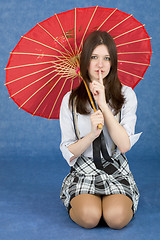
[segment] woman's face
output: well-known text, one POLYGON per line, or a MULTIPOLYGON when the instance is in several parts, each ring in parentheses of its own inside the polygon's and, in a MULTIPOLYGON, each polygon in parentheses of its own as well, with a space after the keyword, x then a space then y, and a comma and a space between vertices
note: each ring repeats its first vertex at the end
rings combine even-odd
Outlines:
POLYGON ((89 66, 88 71, 89 76, 91 81, 95 80, 98 81, 99 81, 99 71, 101 71, 101 74, 103 79, 109 74, 111 66, 110 57, 108 50, 108 49, 105 44, 104 46, 102 43, 102 45, 98 45, 93 51, 91 57, 89 66))

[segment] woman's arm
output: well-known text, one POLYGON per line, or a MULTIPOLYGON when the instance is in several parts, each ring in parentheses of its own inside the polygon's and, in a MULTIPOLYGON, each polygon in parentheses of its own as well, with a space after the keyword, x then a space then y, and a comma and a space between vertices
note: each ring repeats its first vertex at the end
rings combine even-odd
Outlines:
POLYGON ((102 130, 103 129, 98 129, 98 124, 104 124, 104 120, 103 115, 100 110, 91 115, 90 120, 91 118, 91 132, 81 139, 74 143, 68 146, 68 150, 73 154, 73 158, 72 156, 70 160, 71 161, 80 156, 91 144, 100 134, 102 130))
POLYGON ((94 140, 94 138, 92 134, 93 133, 90 133, 84 137, 76 142, 68 146, 68 150, 73 154, 73 157, 70 158, 70 162, 81 155, 91 144, 94 140))
POLYGON ((100 75, 99 81, 93 81, 91 84, 90 88, 95 99, 97 103, 103 114, 105 122, 106 125, 111 138, 115 144, 119 149, 122 153, 123 153, 127 152, 130 148, 130 141, 128 135, 126 131, 119 123, 115 118, 108 106, 106 102, 105 93, 105 89, 103 84, 103 80, 101 78, 101 72, 100 75))
POLYGON ((115 118, 108 106, 107 103, 106 105, 100 106, 102 112, 105 120, 105 122, 107 126, 108 131, 112 139, 115 144, 119 149, 122 153, 124 153, 130 150, 130 141, 128 135, 126 131, 119 123, 115 118))
POLYGON ((74 129, 72 113, 71 109, 70 109, 68 104, 70 93, 67 93, 63 98, 60 110, 60 119, 61 137, 61 141, 60 148, 63 156, 66 160, 70 166, 73 166, 75 162, 77 157, 79 157, 92 143, 96 137, 98 137, 102 130, 103 129, 98 129, 98 124, 104 124, 104 118, 102 113, 100 110, 92 114, 91 114, 90 118, 91 124, 91 129, 90 127, 90 126, 85 126, 87 129, 88 127, 92 130, 90 130, 88 134, 81 139, 77 141, 77 140, 74 129), (75 160, 75 161, 73 161, 71 160, 75 160))

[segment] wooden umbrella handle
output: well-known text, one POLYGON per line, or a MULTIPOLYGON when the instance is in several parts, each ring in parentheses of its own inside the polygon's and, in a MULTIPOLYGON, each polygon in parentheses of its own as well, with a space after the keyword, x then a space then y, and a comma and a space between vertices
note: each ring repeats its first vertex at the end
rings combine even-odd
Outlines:
MULTIPOLYGON (((85 81, 82 77, 83 76, 80 76, 83 81, 84 84, 88 94, 91 104, 93 108, 94 112, 98 111, 97 110, 93 101, 91 94, 87 85, 85 81)), ((103 129, 103 125, 101 123, 99 124, 98 125, 98 129, 103 129)), ((80 75, 80 74, 79 73, 79 75, 80 75)))
MULTIPOLYGON (((78 74, 81 78, 84 84, 88 95, 92 106, 95 113, 97 110, 94 103, 89 89, 85 81, 81 75, 79 66, 79 62, 77 58, 75 59, 77 64, 76 74, 78 74)), ((103 124, 98 124, 98 129, 103 129, 103 124)))

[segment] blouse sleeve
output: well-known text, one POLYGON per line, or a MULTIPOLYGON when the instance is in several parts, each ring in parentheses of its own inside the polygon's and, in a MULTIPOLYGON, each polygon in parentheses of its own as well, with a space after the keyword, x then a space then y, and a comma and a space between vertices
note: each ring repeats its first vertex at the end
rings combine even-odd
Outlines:
POLYGON ((137 118, 136 114, 137 106, 137 100, 135 92, 131 89, 133 88, 126 87, 124 91, 125 101, 125 102, 122 108, 121 115, 121 120, 120 124, 124 127, 129 137, 130 141, 131 147, 137 142, 139 138, 142 133, 142 132, 138 134, 135 134, 135 127, 137 118))
POLYGON ((77 159, 78 158, 76 158, 70 162, 70 158, 74 155, 68 150, 68 146, 73 143, 77 141, 74 130, 72 114, 71 110, 70 110, 68 105, 70 93, 67 93, 64 97, 61 104, 60 113, 60 120, 61 136, 61 140, 60 149, 64 158, 65 158, 69 165, 69 166, 73 166, 77 159))

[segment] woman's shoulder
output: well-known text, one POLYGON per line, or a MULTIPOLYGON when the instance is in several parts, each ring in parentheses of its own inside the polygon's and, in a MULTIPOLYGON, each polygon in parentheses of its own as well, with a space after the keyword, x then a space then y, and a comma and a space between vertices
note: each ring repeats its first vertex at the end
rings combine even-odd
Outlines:
POLYGON ((63 97, 62 102, 61 100, 60 112, 64 111, 68 111, 69 109, 69 102, 71 91, 67 92, 63 97))
POLYGON ((69 92, 68 92, 64 95, 63 99, 69 99, 71 92, 70 90, 69 92))
POLYGON ((125 85, 122 85, 122 94, 123 94, 125 99, 136 98, 136 95, 133 89, 132 88, 125 85))
POLYGON ((121 109, 125 109, 129 107, 129 108, 136 107, 137 105, 137 98, 135 93, 133 89, 130 87, 123 85, 122 88, 122 92, 124 96, 125 100, 124 105, 123 103, 123 108, 121 109))
POLYGON ((69 92, 68 92, 63 96, 62 103, 65 104, 63 103, 68 104, 71 92, 70 90, 69 92))

